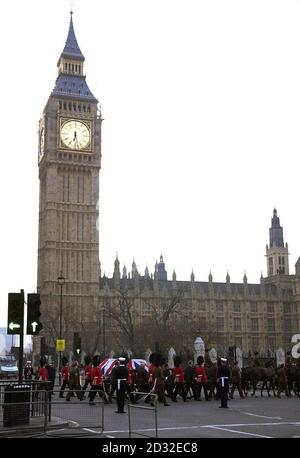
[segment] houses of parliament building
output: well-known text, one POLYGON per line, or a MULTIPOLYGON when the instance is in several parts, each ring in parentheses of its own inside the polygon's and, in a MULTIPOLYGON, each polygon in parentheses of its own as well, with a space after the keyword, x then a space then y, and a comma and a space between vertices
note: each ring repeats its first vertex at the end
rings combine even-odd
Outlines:
MULTIPOLYGON (((83 350, 90 351, 106 346, 106 354, 112 349, 131 347, 132 341, 130 333, 140 335, 139 348, 143 352, 148 347, 153 348, 157 327, 162 340, 167 330, 184 329, 185 333, 181 333, 181 345, 200 334, 209 347, 214 346, 221 350, 232 345, 240 346, 245 352, 257 350, 262 353, 273 351, 280 346, 286 349, 291 348, 291 336, 300 330, 300 257, 295 265, 295 274, 290 274, 288 245, 284 243, 283 230, 275 208, 269 232, 269 243, 266 248, 267 278, 261 277, 259 284, 249 284, 245 274, 242 283, 231 283, 229 273, 224 283, 214 282, 211 273, 207 282, 196 281, 193 273, 188 281, 177 281, 175 271, 169 280, 162 255, 156 264, 154 273, 150 274, 147 268, 142 275, 133 261, 131 272, 127 273, 126 268, 120 270, 119 259, 115 260, 113 278, 101 275, 99 256, 99 233, 97 227, 99 215, 99 176, 101 164, 101 140, 102 118, 98 102, 88 86, 84 72, 84 56, 79 47, 74 30, 72 11, 66 43, 57 64, 58 74, 55 85, 48 99, 39 123, 39 144, 38 161, 40 185, 39 198, 39 227, 37 291, 41 294, 43 333, 51 346, 60 337, 66 338, 66 350, 72 350, 73 332, 81 333, 83 350), (90 337, 95 337, 97 343, 91 344, 90 337)), ((176 338, 172 346, 180 345, 176 338)))

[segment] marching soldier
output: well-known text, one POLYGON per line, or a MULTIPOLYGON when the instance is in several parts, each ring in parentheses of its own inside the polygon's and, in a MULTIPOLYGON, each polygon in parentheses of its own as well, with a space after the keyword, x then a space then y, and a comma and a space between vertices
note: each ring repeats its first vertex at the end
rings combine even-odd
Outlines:
POLYGON ((206 384, 207 380, 207 376, 206 371, 204 367, 204 363, 203 358, 201 360, 199 356, 198 361, 198 363, 196 367, 196 399, 197 401, 201 401, 201 396, 202 386, 203 388, 206 401, 210 400, 209 399, 206 384))
POLYGON ((217 378, 217 382, 219 386, 219 388, 221 399, 221 404, 220 408, 228 408, 227 402, 228 402, 229 381, 230 373, 229 369, 227 366, 227 359, 225 358, 221 358, 221 365, 218 369, 217 378))
POLYGON ((174 390, 172 398, 173 402, 177 402, 177 394, 181 394, 180 395, 185 403, 186 401, 186 393, 184 387, 184 371, 183 369, 180 365, 181 361, 180 357, 176 356, 174 358, 174 366, 175 366, 172 371, 174 387, 174 390))
POLYGON ((85 391, 88 386, 88 385, 92 386, 92 372, 91 357, 87 355, 84 359, 85 361, 84 371, 85 377, 85 382, 82 389, 83 395, 84 396, 85 391))
POLYGON ((62 360, 62 365, 61 374, 63 382, 61 386, 61 388, 59 396, 61 398, 63 398, 64 391, 67 385, 69 388, 69 370, 68 361, 66 357, 63 357, 62 360))
POLYGON ((69 381, 69 390, 66 397, 66 401, 70 401, 70 398, 74 391, 75 391, 76 394, 78 399, 81 400, 83 399, 81 390, 80 379, 80 374, 79 365, 77 361, 74 361, 70 370, 69 381))
POLYGON ((96 396, 96 395, 98 391, 99 396, 103 398, 106 404, 108 402, 107 401, 103 391, 103 376, 101 372, 101 370, 99 366, 99 360, 98 356, 95 356, 93 360, 93 367, 91 373, 92 384, 91 387, 89 394, 89 405, 95 405, 94 400, 96 396))
POLYGON ((196 377, 196 369, 192 360, 188 361, 188 366, 185 368, 184 373, 186 389, 186 398, 190 390, 192 391, 194 399, 196 400, 197 396, 196 391, 195 381, 196 377))
POLYGON ((278 369, 277 372, 278 391, 277 395, 279 399, 282 391, 285 391, 286 396, 289 397, 290 397, 288 390, 288 385, 287 378, 285 370, 284 364, 281 364, 278 369))
POLYGON ((233 399, 233 395, 236 388, 238 389, 239 394, 242 399, 245 397, 242 390, 241 385, 241 376, 240 369, 238 365, 237 361, 234 362, 234 366, 232 369, 232 386, 230 394, 230 398, 233 399))
POLYGON ((261 367, 261 364, 259 360, 259 354, 258 352, 254 352, 253 367, 261 367))
POLYGON ((126 384, 128 377, 128 369, 125 365, 125 363, 126 359, 124 357, 120 357, 119 360, 119 365, 120 366, 116 367, 114 375, 115 379, 117 396, 117 405, 118 409, 115 413, 125 413, 124 408, 125 398, 126 388, 126 384))

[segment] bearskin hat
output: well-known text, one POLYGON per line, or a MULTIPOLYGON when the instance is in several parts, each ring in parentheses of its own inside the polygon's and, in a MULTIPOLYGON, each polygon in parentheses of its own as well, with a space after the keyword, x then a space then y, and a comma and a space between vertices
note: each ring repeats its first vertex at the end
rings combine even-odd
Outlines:
POLYGON ((45 366, 45 365, 47 361, 45 357, 43 356, 41 356, 40 359, 40 365, 41 367, 45 366))
POLYGON ((61 362, 62 360, 62 365, 65 366, 68 362, 68 360, 66 356, 63 356, 61 362))
POLYGON ((99 365, 100 363, 100 355, 94 355, 93 360, 93 366, 95 367, 99 365))
POLYGON ((180 356, 174 356, 174 365, 175 367, 179 367, 180 363, 181 365, 181 360, 180 356))
POLYGON ((197 360, 197 364, 200 365, 204 363, 204 359, 203 356, 198 356, 197 360))
POLYGON ((84 358, 84 361, 86 365, 89 365, 90 364, 92 360, 90 355, 86 355, 84 358))

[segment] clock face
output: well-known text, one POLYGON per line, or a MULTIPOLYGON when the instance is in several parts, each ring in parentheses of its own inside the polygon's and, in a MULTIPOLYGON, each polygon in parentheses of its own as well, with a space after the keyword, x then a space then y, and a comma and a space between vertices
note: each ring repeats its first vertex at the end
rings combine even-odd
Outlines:
POLYGON ((90 128, 89 124, 78 120, 68 120, 62 124, 60 134, 61 141, 63 146, 73 150, 82 150, 88 148, 90 144, 91 136, 90 128))

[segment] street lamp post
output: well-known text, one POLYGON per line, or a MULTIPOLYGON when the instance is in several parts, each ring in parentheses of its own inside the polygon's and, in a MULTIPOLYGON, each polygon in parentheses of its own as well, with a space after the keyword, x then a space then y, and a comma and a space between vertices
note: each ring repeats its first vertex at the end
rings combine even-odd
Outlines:
MULTIPOLYGON (((61 341, 62 337, 62 290, 63 286, 65 283, 65 279, 62 274, 62 270, 60 273, 60 275, 57 279, 57 281, 60 286, 60 304, 59 323, 59 338, 61 341)), ((59 376, 59 385, 61 385, 61 351, 59 351, 59 360, 58 364, 59 376)))

